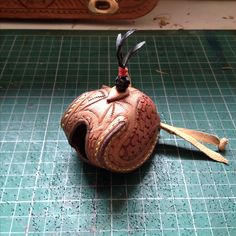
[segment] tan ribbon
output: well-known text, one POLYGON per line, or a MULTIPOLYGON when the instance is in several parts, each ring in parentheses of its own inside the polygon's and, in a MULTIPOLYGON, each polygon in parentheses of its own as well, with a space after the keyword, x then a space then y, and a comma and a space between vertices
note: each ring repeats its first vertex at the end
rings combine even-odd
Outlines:
POLYGON ((182 128, 175 127, 162 123, 160 123, 161 128, 171 134, 177 135, 190 143, 212 159, 219 162, 224 162, 222 163, 228 164, 228 160, 226 159, 220 154, 216 152, 211 150, 205 146, 201 143, 199 141, 214 145, 218 147, 219 151, 224 151, 228 141, 226 138, 219 139, 217 136, 202 132, 199 131, 182 128))

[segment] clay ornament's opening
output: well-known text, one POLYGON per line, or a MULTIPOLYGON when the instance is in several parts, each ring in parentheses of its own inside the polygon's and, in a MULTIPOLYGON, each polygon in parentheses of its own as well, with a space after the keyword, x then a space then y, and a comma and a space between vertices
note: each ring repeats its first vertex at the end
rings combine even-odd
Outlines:
POLYGON ((106 10, 110 9, 110 3, 106 1, 96 1, 95 6, 98 10, 106 10))
POLYGON ((73 133, 72 137, 71 138, 71 145, 81 154, 84 159, 88 159, 87 156, 85 148, 86 137, 87 131, 87 127, 86 123, 80 123, 77 127, 73 133))

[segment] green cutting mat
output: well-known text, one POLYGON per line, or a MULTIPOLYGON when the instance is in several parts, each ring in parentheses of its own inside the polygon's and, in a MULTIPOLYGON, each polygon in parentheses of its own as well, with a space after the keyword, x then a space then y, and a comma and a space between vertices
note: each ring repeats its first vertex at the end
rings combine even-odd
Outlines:
POLYGON ((213 162, 180 139, 162 132, 160 144, 156 146, 153 158, 140 169, 132 173, 123 175, 113 174, 92 167, 82 163, 68 144, 59 124, 61 115, 69 103, 77 96, 86 91, 99 88, 102 84, 113 85, 117 72, 117 65, 115 55, 115 40, 117 32, 30 31, 7 31, 1 30, 0 36, 0 235, 111 235, 115 236, 136 235, 188 235, 232 235, 236 235, 236 50, 236 32, 214 31, 137 32, 128 42, 129 47, 142 40, 146 40, 147 44, 131 62, 129 67, 132 77, 133 86, 145 92, 155 101, 163 121, 179 126, 202 130, 229 138, 230 143, 224 156, 230 160, 229 166, 213 162))

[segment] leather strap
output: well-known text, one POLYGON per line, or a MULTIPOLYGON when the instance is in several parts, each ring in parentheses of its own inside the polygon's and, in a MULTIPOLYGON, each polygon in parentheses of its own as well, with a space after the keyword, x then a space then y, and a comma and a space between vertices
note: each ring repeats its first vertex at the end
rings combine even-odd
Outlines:
POLYGON ((161 122, 160 125, 161 128, 171 134, 177 135, 190 143, 212 159, 219 162, 224 162, 222 163, 228 164, 228 160, 223 157, 222 155, 216 152, 211 150, 205 146, 201 143, 199 141, 214 145, 218 147, 219 151, 224 151, 228 141, 226 138, 219 139, 218 137, 210 134, 198 131, 175 127, 161 122))

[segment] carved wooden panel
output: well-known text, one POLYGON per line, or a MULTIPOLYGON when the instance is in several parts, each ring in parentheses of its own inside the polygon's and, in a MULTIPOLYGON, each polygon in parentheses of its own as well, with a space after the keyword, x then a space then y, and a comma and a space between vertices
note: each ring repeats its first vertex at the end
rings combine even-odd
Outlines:
POLYGON ((0 0, 0 18, 17 19, 133 19, 144 15, 151 11, 155 6, 159 0, 0 0), (112 12, 111 7, 115 8, 112 12))

